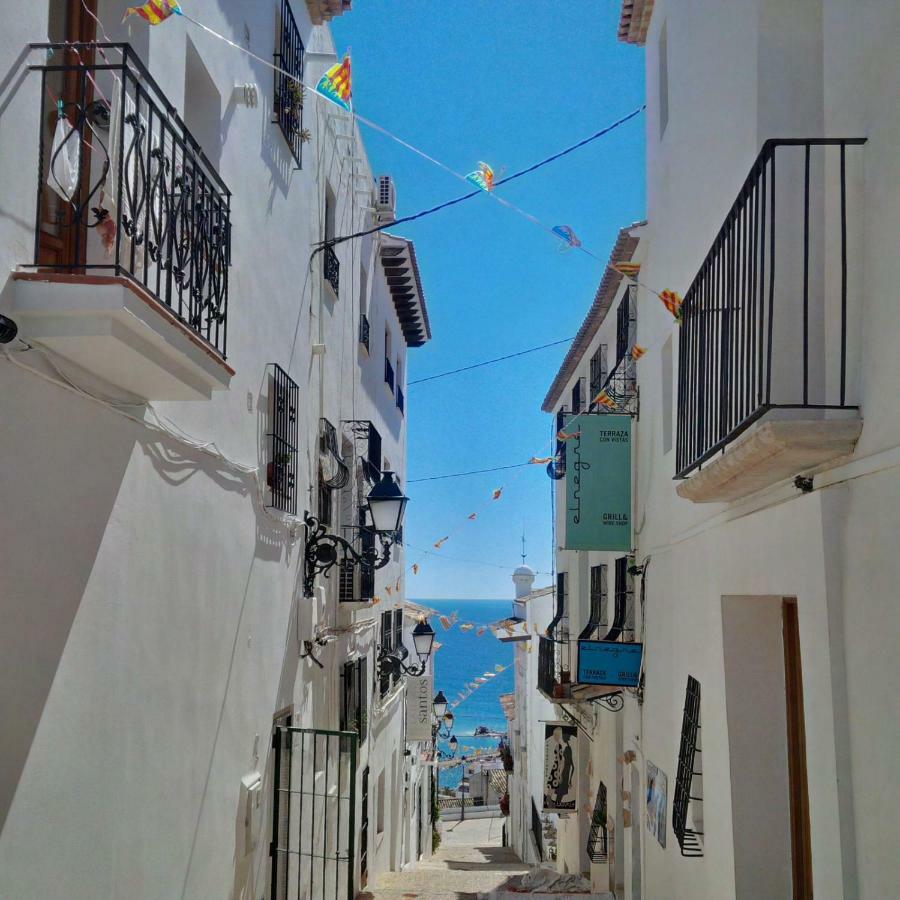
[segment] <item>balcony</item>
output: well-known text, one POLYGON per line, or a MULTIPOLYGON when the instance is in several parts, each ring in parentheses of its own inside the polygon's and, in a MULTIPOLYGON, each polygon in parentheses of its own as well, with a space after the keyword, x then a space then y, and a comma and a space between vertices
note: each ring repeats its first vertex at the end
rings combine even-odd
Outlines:
POLYGON ((365 349, 367 353, 370 351, 370 323, 365 313, 360 313, 359 330, 359 342, 365 349))
POLYGON ((766 142, 686 296, 682 309, 679 361, 676 478, 685 479, 677 488, 679 495, 695 502, 731 501, 852 452, 861 429, 857 392, 861 307, 859 254, 862 139, 798 139, 766 142))
POLYGON ((226 363, 231 237, 230 192, 176 111, 129 45, 104 43, 76 45, 32 44, 47 61, 33 68, 40 76, 42 105, 37 147, 38 175, 34 258, 14 274, 14 303, 26 338, 35 340, 85 370, 143 399, 204 399, 227 387, 234 372, 226 363))
POLYGON ((324 247, 323 273, 326 281, 331 287, 335 297, 339 297, 339 286, 340 264, 333 247, 326 244, 324 247))
POLYGON ((569 624, 567 608, 568 573, 557 573, 555 614, 546 630, 546 636, 539 637, 538 656, 538 689, 548 699, 555 702, 571 700, 572 694, 570 663, 569 624))

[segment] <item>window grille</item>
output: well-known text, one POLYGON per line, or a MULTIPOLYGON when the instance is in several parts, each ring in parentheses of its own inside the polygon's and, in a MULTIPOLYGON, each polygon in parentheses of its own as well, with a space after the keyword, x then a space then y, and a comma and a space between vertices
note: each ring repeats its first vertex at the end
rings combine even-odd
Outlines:
MULTIPOLYGON (((403 609, 395 609, 393 613, 393 630, 394 630, 392 647, 395 651, 400 649, 404 645, 403 638, 403 609)), ((399 682, 401 675, 399 668, 394 671, 393 678, 393 683, 396 684, 399 682)))
POLYGON ((574 414, 581 413, 584 409, 585 402, 586 382, 585 378, 581 377, 576 379, 572 389, 571 398, 571 407, 574 414))
POLYGON ((608 349, 606 344, 601 344, 592 357, 590 363, 590 399, 593 400, 597 395, 605 384, 608 373, 608 364, 607 359, 608 349))
POLYGON ((539 859, 542 863, 544 859, 543 838, 543 822, 537 808, 533 798, 532 797, 531 807, 532 811, 531 820, 531 826, 532 834, 534 838, 539 859))
POLYGON ((565 441, 559 439, 559 433, 565 429, 566 418, 570 412, 564 407, 556 413, 554 437, 556 441, 555 460, 548 465, 548 474, 554 479, 558 480, 563 478, 566 472, 567 450, 567 446, 565 441))
POLYGON ((616 558, 615 565, 615 578, 616 622, 621 630, 621 636, 623 641, 633 641, 635 637, 634 582, 634 577, 630 570, 633 564, 633 558, 628 556, 616 558))
POLYGON ((592 816, 587 847, 587 854, 593 863, 607 863, 609 858, 607 813, 607 789, 602 780, 599 784, 592 816))
POLYGON ((342 674, 343 684, 341 715, 341 730, 358 732, 359 738, 359 745, 363 744, 367 738, 368 717, 367 702, 368 692, 367 657, 360 657, 344 665, 342 674))
POLYGON ((267 474, 267 485, 269 489, 269 506, 292 515, 297 514, 297 495, 296 491, 297 465, 299 387, 279 365, 271 364, 270 397, 267 474))
POLYGON ((703 856, 702 838, 703 832, 688 826, 688 811, 692 803, 702 803, 702 797, 692 795, 693 778, 702 774, 697 768, 697 755, 701 753, 699 744, 700 726, 700 683, 692 676, 688 676, 687 682, 674 797, 672 823, 683 857, 698 857, 703 856))
POLYGON ((616 356, 617 365, 625 356, 633 345, 635 337, 636 315, 636 301, 634 285, 630 285, 625 291, 617 309, 616 356))
MULTIPOLYGON (((392 611, 388 610, 382 614, 381 619, 380 644, 382 649, 389 653, 394 649, 393 640, 393 626, 392 611)), ((386 668, 382 668, 379 674, 379 686, 380 696, 384 697, 390 689, 392 681, 390 671, 386 668)))
POLYGON ((605 564, 590 567, 590 613, 588 622, 578 638, 582 640, 589 640, 593 638, 597 628, 608 624, 608 611, 607 568, 605 564))
POLYGON ((302 84, 305 49, 288 0, 282 0, 279 25, 279 48, 274 55, 276 63, 274 109, 275 121, 279 126, 287 142, 296 163, 297 169, 301 168, 304 132, 303 123, 304 91, 302 84))

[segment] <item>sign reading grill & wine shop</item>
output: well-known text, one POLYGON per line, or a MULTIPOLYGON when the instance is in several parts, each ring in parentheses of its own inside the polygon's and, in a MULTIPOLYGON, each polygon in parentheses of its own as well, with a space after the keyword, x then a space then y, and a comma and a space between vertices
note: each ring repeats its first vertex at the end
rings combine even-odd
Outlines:
POLYGON ((643 645, 639 643, 627 643, 611 641, 578 640, 578 653, 577 681, 581 684, 621 687, 637 687, 639 683, 643 645))
POLYGON ((568 462, 566 474, 566 494, 567 498, 565 548, 572 550, 628 551, 632 548, 631 507, 631 442, 632 420, 630 415, 581 415, 573 426, 576 434, 568 442, 568 462))

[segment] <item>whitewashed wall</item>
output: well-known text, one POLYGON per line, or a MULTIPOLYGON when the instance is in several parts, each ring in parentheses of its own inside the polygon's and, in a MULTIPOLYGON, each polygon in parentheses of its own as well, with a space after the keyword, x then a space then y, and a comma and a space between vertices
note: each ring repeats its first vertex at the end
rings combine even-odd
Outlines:
MULTIPOLYGON (((0 486, 0 595, 4 624, 0 637, 3 771, 0 786, 0 896, 68 898, 262 896, 267 892, 272 717, 293 706, 295 726, 337 728, 341 666, 349 654, 368 653, 371 675, 378 632, 342 638, 319 651, 324 670, 297 656, 318 625, 362 621, 392 604, 351 614, 337 610, 333 584, 309 600, 302 596, 302 533, 263 510, 255 481, 0 359, 0 486), (237 848, 241 827, 240 778, 253 770, 263 771, 265 800, 253 854, 244 858, 237 848)), ((175 18, 154 30, 133 18, 130 28, 108 25, 110 38, 131 38, 170 101, 183 111, 186 48, 193 43, 221 98, 221 175, 232 191, 233 265, 230 271, 229 362, 236 370, 230 389, 209 401, 153 404, 175 426, 243 464, 266 466, 258 453, 267 363, 280 363, 301 386, 300 512, 314 505, 319 418, 375 420, 392 466, 405 479, 405 425, 385 395, 379 337, 387 320, 404 355, 397 319, 370 241, 340 245, 341 291, 335 302, 323 284, 321 254, 309 262, 313 242, 322 238, 325 182, 337 193, 337 232, 356 230, 367 220, 370 197, 354 191, 372 180, 361 142, 335 138, 349 132, 344 115, 308 97, 304 119, 313 136, 298 172, 278 126, 271 123, 273 80, 269 69, 175 18), (363 357, 357 343, 360 265, 368 266, 373 340, 372 360, 363 357), (233 86, 249 80, 261 88, 258 109, 235 105, 233 86)), ((47 39, 46 3, 25 6, 0 34, 0 177, 0 312, 13 302, 9 271, 32 260, 39 82, 22 67, 25 45, 47 39)), ((203 21, 269 59, 274 45, 276 4, 222 3, 203 10, 203 21)), ((374 779, 386 764, 388 797, 401 797, 405 768, 419 776, 411 761, 390 762, 402 739, 402 696, 373 725, 366 753, 374 779)), ((329 31, 311 26, 304 2, 292 4, 308 52, 307 81, 314 81, 334 57, 329 31)), ((370 873, 402 862, 399 847, 370 850, 370 873)), ((392 801, 391 830, 397 836, 410 811, 392 801)), ((102 1, 99 15, 106 24, 119 22, 120 7, 102 1)), ((379 588, 402 573, 402 555, 380 574, 379 588)), ((72 378, 109 397, 116 390, 70 371, 72 378)), ((49 373, 36 352, 16 357, 23 363, 49 373)))

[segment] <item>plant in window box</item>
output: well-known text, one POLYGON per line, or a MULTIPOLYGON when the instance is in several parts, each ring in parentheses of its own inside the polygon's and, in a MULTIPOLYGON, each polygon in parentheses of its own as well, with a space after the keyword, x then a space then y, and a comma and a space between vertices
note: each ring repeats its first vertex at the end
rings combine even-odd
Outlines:
POLYGON ((301 130, 301 121, 305 98, 305 90, 302 84, 294 81, 289 81, 286 86, 275 98, 276 113, 284 116, 291 132, 296 133, 301 130))
POLYGON ((275 454, 273 459, 267 465, 267 484, 269 488, 275 491, 285 490, 289 492, 293 487, 293 476, 290 472, 289 468, 291 456, 288 452, 280 452, 275 454))

